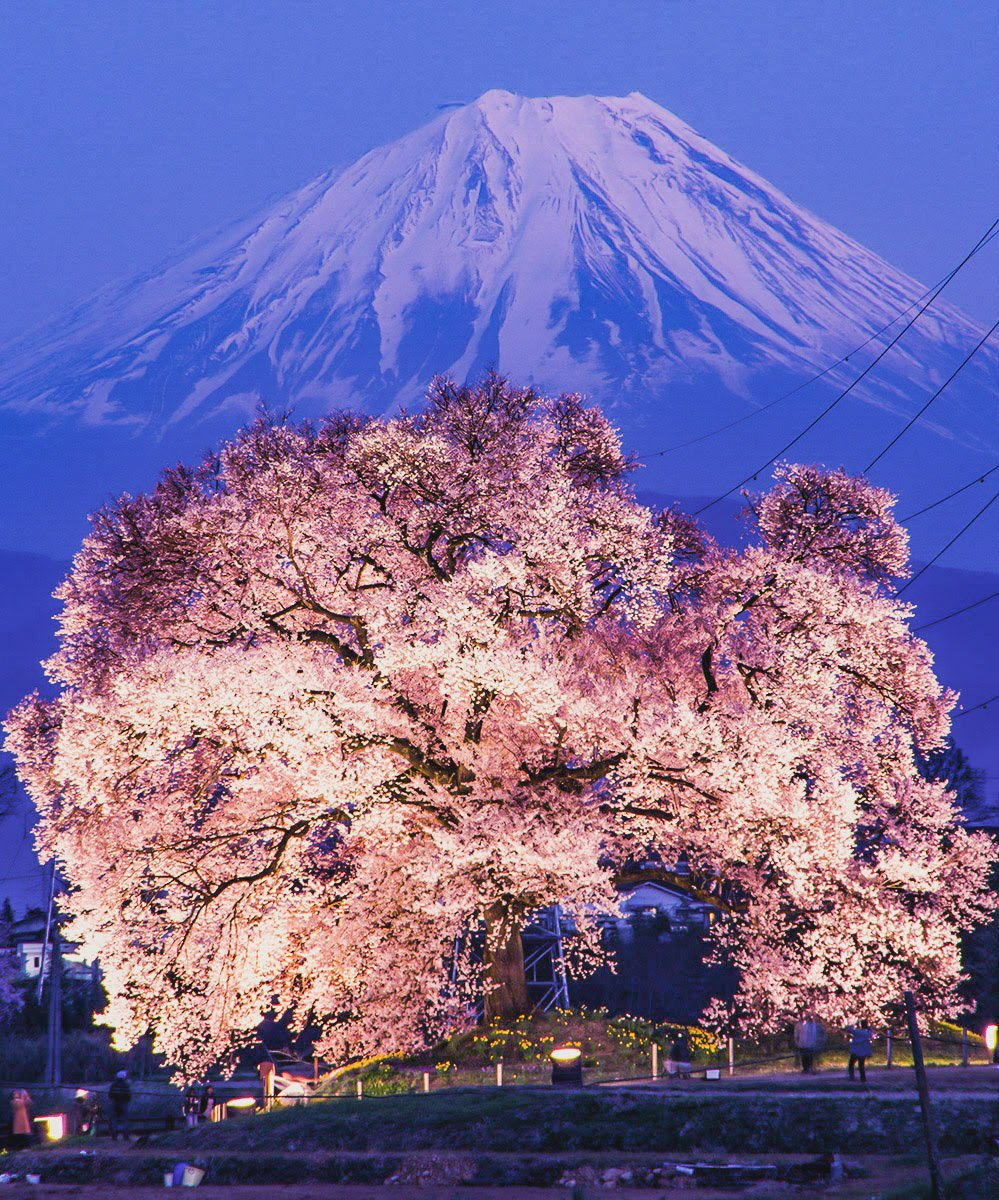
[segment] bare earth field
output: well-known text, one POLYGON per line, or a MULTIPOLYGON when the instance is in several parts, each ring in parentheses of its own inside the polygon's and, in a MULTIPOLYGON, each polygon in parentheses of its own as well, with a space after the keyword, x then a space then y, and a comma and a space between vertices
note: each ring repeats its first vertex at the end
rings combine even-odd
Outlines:
MULTIPOLYGON (((655 1189, 612 1189, 616 1200, 735 1200, 742 1196, 756 1200, 788 1200, 792 1197, 811 1197, 815 1200, 916 1200, 924 1194, 925 1165, 909 1160, 864 1157, 857 1161, 869 1173, 864 1179, 848 1181, 839 1186, 814 1189, 774 1185, 735 1190, 697 1187, 655 1189)), ((412 1185, 376 1186, 332 1184, 281 1185, 203 1185, 197 1191, 200 1200, 401 1200, 566 1200, 574 1193, 565 1188, 496 1187, 412 1185)), ((104 1185, 44 1184, 38 1185, 13 1184, 0 1188, 0 1196, 19 1200, 162 1200, 165 1188, 104 1185)), ((945 1175, 952 1179, 974 1164, 968 1158, 945 1162, 945 1175)), ((610 1193, 607 1188, 582 1188, 584 1200, 596 1200, 610 1193)), ((966 1192, 968 1199, 983 1200, 995 1193, 966 1192)))

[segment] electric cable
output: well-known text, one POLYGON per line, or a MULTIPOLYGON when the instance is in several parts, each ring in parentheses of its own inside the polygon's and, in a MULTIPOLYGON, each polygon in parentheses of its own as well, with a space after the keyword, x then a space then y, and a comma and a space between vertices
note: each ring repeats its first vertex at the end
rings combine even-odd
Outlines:
POLYGON ((951 374, 878 454, 868 463, 864 470, 865 475, 891 450, 910 428, 916 423, 963 369, 972 359, 999 327, 998 319, 959 364, 951 374))
POLYGON ((923 507, 919 510, 898 519, 902 522, 907 522, 921 516, 962 493, 977 484, 982 483, 999 468, 999 464, 997 464, 967 483, 962 485, 953 491, 923 507))
POLYGON ((980 709, 984 709, 990 704, 999 699, 999 693, 969 708, 964 709, 960 712, 954 715, 953 720, 970 714, 980 709))
POLYGON ((949 620, 957 616, 972 610, 990 601, 999 597, 999 591, 994 592, 960 608, 935 619, 913 628, 911 632, 919 632, 949 620))
MULTIPOLYGON (((944 276, 894 315, 889 321, 877 329, 865 340, 845 354, 786 392, 742 416, 687 440, 659 450, 636 456, 640 462, 671 453, 702 442, 727 431, 763 413, 821 379, 842 365, 850 362, 851 358, 884 333, 942 284, 947 283, 948 277, 944 276)), ((972 252, 972 257, 977 254, 999 235, 999 228, 995 228, 983 236, 972 252)), ((808 362, 809 366, 815 367, 814 363, 808 362)))
POLYGON ((898 591, 895 595, 900 595, 913 585, 927 569, 936 563, 943 554, 955 544, 988 509, 999 497, 999 491, 997 491, 976 514, 965 523, 954 537, 910 578, 898 591))
POLYGON ((925 312, 944 289, 973 256, 991 233, 999 226, 999 218, 992 224, 987 232, 922 303, 896 334, 858 375, 825 406, 821 412, 765 462, 737 483, 696 511, 694 515, 698 516, 758 476, 804 437, 830 413, 870 372, 888 353, 925 312))

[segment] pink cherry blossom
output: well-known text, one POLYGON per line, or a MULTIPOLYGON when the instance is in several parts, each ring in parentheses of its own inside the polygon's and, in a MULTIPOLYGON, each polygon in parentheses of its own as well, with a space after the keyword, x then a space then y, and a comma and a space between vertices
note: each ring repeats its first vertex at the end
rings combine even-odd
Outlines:
POLYGON ((910 986, 933 1013, 956 1010, 960 934, 989 913, 990 843, 963 829, 951 795, 919 777, 913 755, 946 737, 950 704, 890 582, 905 570, 906 534, 891 517, 892 497, 861 480, 813 467, 782 467, 774 490, 751 505, 760 539, 740 553, 717 546, 681 514, 658 515, 636 501, 616 431, 577 397, 544 398, 492 378, 471 389, 437 381, 421 414, 380 421, 333 416, 316 427, 258 422, 195 469, 170 470, 153 491, 99 511, 61 591, 60 649, 47 666, 57 698, 28 697, 9 718, 7 743, 41 814, 37 843, 69 880, 70 937, 102 960, 118 1039, 126 1044, 151 1027, 160 1051, 191 1072, 246 1039, 270 1010, 321 1027, 320 1050, 331 1055, 408 1050, 468 1021, 479 988, 494 1012, 524 1005, 518 931, 533 910, 559 902, 574 918, 579 960, 598 959, 597 916, 615 906, 615 872, 639 855, 689 859, 695 882, 723 908, 714 952, 739 969, 737 1000, 712 1012, 716 1024, 768 1030, 810 1008, 833 1020, 887 1016, 910 986))

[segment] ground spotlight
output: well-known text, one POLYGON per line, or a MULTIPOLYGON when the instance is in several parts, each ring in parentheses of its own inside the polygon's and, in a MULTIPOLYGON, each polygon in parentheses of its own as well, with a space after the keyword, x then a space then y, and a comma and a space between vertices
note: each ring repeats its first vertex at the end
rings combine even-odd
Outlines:
POLYGON ((577 1047, 566 1046, 554 1049, 551 1053, 552 1069, 551 1082, 555 1085, 582 1086, 582 1059, 581 1050, 577 1047))

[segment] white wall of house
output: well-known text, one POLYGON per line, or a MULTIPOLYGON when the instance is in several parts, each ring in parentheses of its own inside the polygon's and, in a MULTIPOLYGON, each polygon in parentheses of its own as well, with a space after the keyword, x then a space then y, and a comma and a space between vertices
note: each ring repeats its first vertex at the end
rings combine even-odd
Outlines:
MULTIPOLYGON (((44 970, 47 977, 50 966, 51 947, 45 948, 42 941, 25 941, 16 944, 17 966, 19 973, 30 979, 36 979, 43 969, 43 948, 44 950, 44 970)), ((77 951, 64 948, 62 954, 64 969, 74 979, 89 979, 92 974, 92 965, 77 951)))
POLYGON ((656 882, 651 881, 639 884, 622 894, 619 903, 620 917, 616 922, 619 933, 627 939, 631 931, 629 921, 643 914, 666 918, 671 932, 707 929, 713 922, 717 914, 715 907, 688 894, 656 882))

